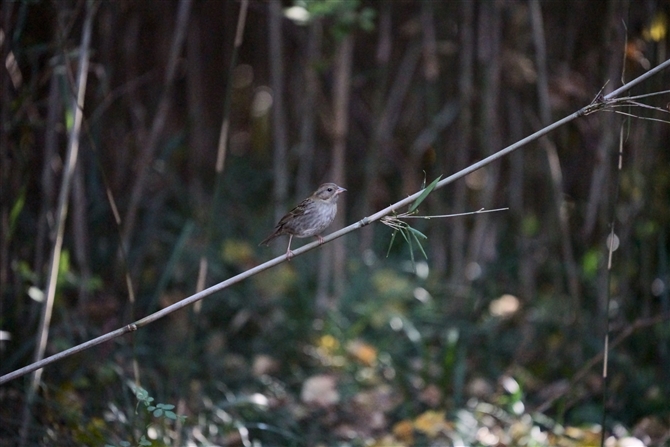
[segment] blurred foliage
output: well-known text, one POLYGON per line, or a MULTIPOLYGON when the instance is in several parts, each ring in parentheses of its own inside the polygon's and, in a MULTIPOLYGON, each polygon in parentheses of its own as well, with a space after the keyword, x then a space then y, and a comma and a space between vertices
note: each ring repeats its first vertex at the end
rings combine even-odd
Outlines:
POLYGON ((334 23, 329 28, 336 40, 340 40, 350 33, 359 28, 362 30, 369 32, 374 30, 375 26, 376 11, 371 7, 361 7, 361 2, 358 0, 343 1, 331 0, 299 0, 295 2, 294 7, 304 8, 308 15, 310 21, 319 20, 323 18, 331 18, 334 23))

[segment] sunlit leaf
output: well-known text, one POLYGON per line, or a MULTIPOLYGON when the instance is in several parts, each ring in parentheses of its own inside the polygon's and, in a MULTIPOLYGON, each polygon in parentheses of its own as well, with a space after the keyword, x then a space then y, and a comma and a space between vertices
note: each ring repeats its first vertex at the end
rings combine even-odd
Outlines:
POLYGON ((354 359, 363 364, 367 366, 372 366, 376 363, 378 354, 377 349, 373 346, 359 340, 355 340, 348 343, 347 347, 347 351, 354 359))
POLYGON ((425 433, 428 437, 435 437, 442 431, 450 427, 445 418, 444 412, 432 411, 426 411, 415 419, 414 424, 414 428, 418 431, 425 433))
POLYGON ((408 420, 402 420, 394 425, 392 431, 394 436, 399 440, 405 443, 410 444, 414 444, 414 427, 412 421, 408 420))
POLYGON ((644 30, 644 34, 646 39, 658 42, 664 40, 667 34, 668 24, 667 16, 662 12, 658 12, 654 17, 648 28, 644 30))
POLYGON ((601 258, 601 254, 599 250, 592 249, 587 251, 584 255, 582 259, 582 268, 584 276, 591 279, 595 277, 597 273, 598 269, 599 262, 601 258))

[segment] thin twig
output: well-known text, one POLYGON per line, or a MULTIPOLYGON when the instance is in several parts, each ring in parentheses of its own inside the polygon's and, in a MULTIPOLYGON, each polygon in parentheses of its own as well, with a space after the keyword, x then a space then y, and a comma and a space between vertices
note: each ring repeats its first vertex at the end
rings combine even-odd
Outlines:
POLYGON ((466 216, 470 215, 479 214, 489 213, 508 210, 510 208, 506 207, 504 208, 499 208, 495 209, 487 210, 483 208, 477 211, 460 213, 444 215, 419 216, 404 215, 400 215, 396 216, 397 218, 410 219, 422 219, 429 220, 433 218, 445 218, 466 216))
POLYGON ((635 96, 632 96, 620 98, 622 100, 631 100, 650 97, 655 96, 657 96, 665 94, 670 93, 670 90, 662 90, 664 91, 652 92, 635 96))

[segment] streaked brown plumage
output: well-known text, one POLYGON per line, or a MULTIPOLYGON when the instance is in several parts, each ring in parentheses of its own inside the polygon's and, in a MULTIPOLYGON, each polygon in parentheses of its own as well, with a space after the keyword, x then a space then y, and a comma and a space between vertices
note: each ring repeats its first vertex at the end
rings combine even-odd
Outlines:
POLYGON ((286 254, 289 261, 294 254, 290 249, 291 243, 293 237, 304 238, 313 236, 317 237, 320 243, 324 242, 320 235, 333 221, 337 212, 337 205, 338 195, 347 190, 333 183, 325 183, 320 186, 311 196, 305 199, 297 206, 279 220, 273 232, 259 244, 266 245, 273 239, 282 235, 289 234, 289 241, 286 254))

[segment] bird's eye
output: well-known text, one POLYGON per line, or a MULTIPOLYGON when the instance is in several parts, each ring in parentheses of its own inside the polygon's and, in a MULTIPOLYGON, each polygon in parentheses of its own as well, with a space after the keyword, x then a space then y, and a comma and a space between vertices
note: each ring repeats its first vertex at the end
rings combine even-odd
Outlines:
POLYGON ((334 190, 332 188, 328 188, 327 190, 328 192, 332 192, 334 190))

